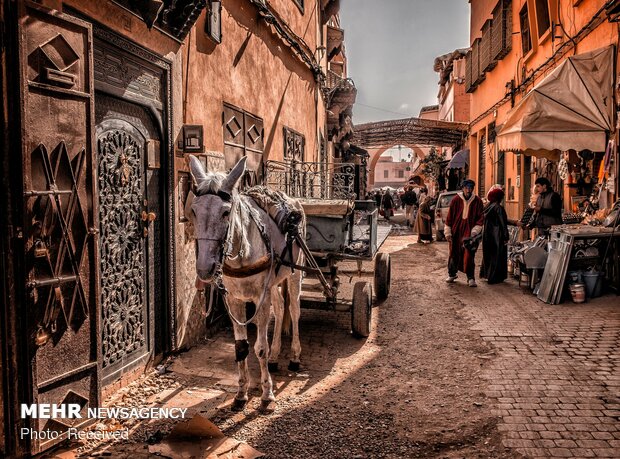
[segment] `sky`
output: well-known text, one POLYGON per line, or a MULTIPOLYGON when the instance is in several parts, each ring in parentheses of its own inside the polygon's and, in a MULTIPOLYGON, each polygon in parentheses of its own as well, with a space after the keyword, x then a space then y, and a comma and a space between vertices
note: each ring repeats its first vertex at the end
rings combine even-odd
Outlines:
POLYGON ((353 116, 353 124, 418 116, 421 106, 437 104, 438 75, 433 69, 434 59, 438 56, 469 45, 469 1, 462 0, 342 0, 340 11, 341 24, 345 32, 345 44, 348 63, 348 76, 353 79, 358 91, 353 116))

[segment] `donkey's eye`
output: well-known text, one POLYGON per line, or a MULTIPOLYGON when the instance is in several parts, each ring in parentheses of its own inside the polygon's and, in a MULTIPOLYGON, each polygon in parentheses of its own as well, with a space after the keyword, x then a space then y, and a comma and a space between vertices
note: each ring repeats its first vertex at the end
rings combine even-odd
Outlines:
POLYGON ((227 218, 229 216, 230 212, 231 211, 224 211, 222 216, 223 218, 227 218))

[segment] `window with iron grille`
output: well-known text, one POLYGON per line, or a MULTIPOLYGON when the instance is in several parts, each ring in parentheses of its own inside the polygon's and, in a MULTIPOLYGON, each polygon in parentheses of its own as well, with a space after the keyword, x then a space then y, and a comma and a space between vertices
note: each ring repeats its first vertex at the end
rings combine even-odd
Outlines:
POLYGON ((480 44, 480 68, 481 72, 485 72, 490 71, 497 65, 497 61, 492 58, 492 20, 487 20, 482 28, 482 36, 480 44))
POLYGON ((520 12, 520 24, 522 47, 522 51, 525 56, 532 48, 532 44, 531 37, 527 4, 526 3, 520 12))
POLYGON ((223 127, 225 166, 228 169, 232 168, 242 156, 247 156, 246 168, 250 175, 256 175, 256 181, 260 182, 262 171, 262 167, 264 144, 264 131, 262 119, 246 111, 227 103, 224 103, 223 110, 223 127))
POLYGON ((384 170, 384 178, 389 178, 389 172, 388 170, 384 170))
POLYGON ((488 138, 488 143, 491 144, 495 142, 496 136, 496 125, 495 121, 493 121, 487 126, 488 138))
POLYGON ((297 6, 303 15, 304 11, 304 0, 293 0, 293 1, 297 6))
POLYGON ((538 36, 541 37, 550 27, 550 16, 549 5, 548 0, 536 0, 536 15, 538 30, 538 36))
POLYGON ((477 37, 474 41, 472 45, 472 52, 471 56, 472 68, 471 66, 472 72, 472 84, 476 85, 482 81, 483 77, 480 67, 480 45, 481 39, 477 37))
POLYGON ((491 33, 492 37, 491 44, 491 60, 500 60, 510 52, 512 45, 512 0, 499 0, 493 11, 493 16, 491 28, 491 33))
POLYGON ((473 83, 472 78, 472 52, 468 51, 466 58, 465 84, 465 90, 469 93, 475 91, 475 86, 471 83, 473 83))
POLYGON ((284 142, 284 161, 303 162, 305 158, 304 152, 305 148, 305 137, 301 134, 285 126, 283 130, 284 142))

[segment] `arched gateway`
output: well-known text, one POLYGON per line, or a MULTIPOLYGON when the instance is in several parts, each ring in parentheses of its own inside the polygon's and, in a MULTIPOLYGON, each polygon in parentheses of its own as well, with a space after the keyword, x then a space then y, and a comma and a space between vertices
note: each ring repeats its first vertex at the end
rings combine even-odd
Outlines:
POLYGON ((425 157, 424 147, 451 148, 455 151, 462 148, 467 138, 468 124, 462 123, 440 121, 417 118, 407 118, 407 119, 373 122, 355 126, 352 141, 355 145, 368 151, 369 155, 369 167, 368 188, 372 187, 375 181, 374 172, 376 164, 380 156, 388 149, 396 145, 402 145, 412 149, 421 160, 425 157))

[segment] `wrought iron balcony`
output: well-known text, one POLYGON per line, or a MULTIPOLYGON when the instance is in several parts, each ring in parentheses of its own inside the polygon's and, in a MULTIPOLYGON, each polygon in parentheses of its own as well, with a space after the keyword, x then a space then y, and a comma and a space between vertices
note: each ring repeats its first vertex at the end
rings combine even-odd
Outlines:
POLYGON ((265 184, 270 188, 283 192, 289 196, 297 198, 316 199, 340 199, 351 200, 355 199, 355 165, 347 163, 341 164, 329 164, 313 162, 267 161, 265 165, 265 184))

